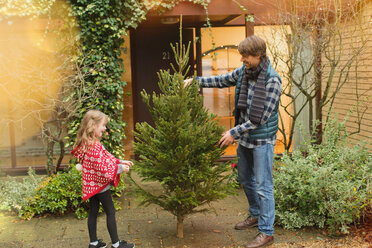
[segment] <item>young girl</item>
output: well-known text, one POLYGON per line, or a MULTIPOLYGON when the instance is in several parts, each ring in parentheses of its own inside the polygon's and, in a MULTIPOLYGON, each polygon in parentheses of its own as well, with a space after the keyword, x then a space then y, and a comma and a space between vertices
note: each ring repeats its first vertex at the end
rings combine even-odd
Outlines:
POLYGON ((97 219, 99 208, 99 203, 101 202, 107 217, 107 227, 111 238, 112 244, 111 248, 132 248, 136 245, 127 242, 118 238, 115 214, 115 210, 111 195, 110 188, 112 183, 116 188, 120 179, 120 173, 129 171, 129 167, 134 164, 130 161, 125 161, 117 159, 106 150, 100 142, 100 139, 105 131, 108 118, 104 113, 96 110, 90 110, 84 116, 79 128, 73 150, 71 152, 73 156, 77 157, 82 165, 83 191, 83 201, 90 199, 90 208, 88 218, 88 226, 90 241, 89 248, 102 248, 106 247, 106 243, 97 238, 96 229, 97 231, 97 219))

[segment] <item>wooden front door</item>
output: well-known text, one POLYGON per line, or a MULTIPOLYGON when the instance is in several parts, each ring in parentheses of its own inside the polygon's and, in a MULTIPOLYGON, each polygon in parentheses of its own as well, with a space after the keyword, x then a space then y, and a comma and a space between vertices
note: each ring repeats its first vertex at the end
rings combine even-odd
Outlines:
MULTIPOLYGON (((152 28, 143 27, 131 32, 131 52, 133 88, 133 99, 134 125, 138 122, 146 122, 153 124, 150 114, 146 105, 143 101, 141 95, 141 91, 144 90, 149 94, 153 92, 159 93, 158 80, 157 72, 161 69, 171 69, 170 62, 175 66, 174 55, 170 43, 174 44, 179 41, 179 27, 150 27, 152 28)), ((191 42, 189 63, 191 66, 189 75, 193 75, 194 69, 193 29, 184 29, 182 35, 183 39, 183 43, 187 45, 189 41, 191 42)))

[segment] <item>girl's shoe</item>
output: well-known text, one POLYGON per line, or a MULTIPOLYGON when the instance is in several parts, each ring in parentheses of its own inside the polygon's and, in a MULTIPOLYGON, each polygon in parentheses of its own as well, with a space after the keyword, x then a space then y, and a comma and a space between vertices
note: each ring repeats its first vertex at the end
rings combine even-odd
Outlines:
POLYGON ((101 238, 100 240, 99 238, 98 243, 99 244, 95 245, 89 244, 89 247, 87 248, 106 248, 106 246, 107 246, 105 242, 103 242, 101 238))
MULTIPOLYGON (((125 240, 121 240, 120 239, 118 248, 134 248, 135 246, 134 244, 126 242, 125 240)), ((114 248, 114 246, 111 246, 111 248, 114 248)))

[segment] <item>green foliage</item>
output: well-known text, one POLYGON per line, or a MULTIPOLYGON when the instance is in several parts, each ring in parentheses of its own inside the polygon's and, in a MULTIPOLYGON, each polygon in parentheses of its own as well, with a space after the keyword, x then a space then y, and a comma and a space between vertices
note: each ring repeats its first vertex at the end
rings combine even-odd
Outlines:
POLYGON ((239 188, 241 187, 238 176, 237 165, 237 159, 235 159, 234 163, 231 164, 231 169, 232 171, 230 176, 228 180, 232 183, 235 188, 239 188))
POLYGON ((0 14, 1 18, 5 18, 10 15, 8 14, 11 13, 15 13, 21 16, 23 16, 36 17, 44 14, 48 14, 48 13, 57 0, 44 0, 22 1, 18 1, 0 0, 0 14))
POLYGON ((154 127, 145 122, 136 124, 135 143, 135 153, 139 158, 135 163, 134 169, 142 177, 143 181, 152 181, 159 182, 164 190, 159 194, 155 194, 139 187, 138 191, 142 199, 142 205, 156 204, 175 215, 179 220, 190 214, 207 210, 198 207, 224 197, 233 189, 232 183, 228 182, 230 166, 230 162, 220 164, 215 161, 223 155, 224 149, 217 146, 223 130, 217 123, 216 116, 209 113, 203 105, 203 98, 199 93, 199 83, 195 80, 188 86, 184 86, 184 75, 186 75, 189 49, 178 45, 173 49, 178 67, 177 69, 172 65, 174 73, 162 70, 158 73, 160 94, 153 93, 152 96, 142 91, 142 96, 149 109, 154 122, 154 127))
POLYGON ((45 178, 40 176, 36 176, 35 171, 30 168, 28 172, 28 176, 20 180, 15 177, 11 177, 5 178, 0 181, 0 200, 1 198, 0 206, 0 210, 13 211, 18 214, 20 213, 21 209, 27 202, 27 198, 33 196, 35 188, 39 185, 38 184, 45 178))
MULTIPOLYGON (((184 1, 186 0, 164 0, 156 1, 147 0, 143 1, 145 6, 147 10, 157 10, 159 14, 161 14, 167 11, 172 9, 179 3, 184 1)), ((210 1, 211 0, 188 0, 188 2, 193 2, 191 3, 201 5, 207 12, 207 6, 209 5, 210 1)))
POLYGON ((339 123, 334 119, 325 126, 325 131, 322 145, 306 145, 306 151, 295 150, 292 154, 285 154, 279 162, 275 163, 274 178, 274 191, 276 203, 276 221, 287 228, 299 228, 307 226, 328 227, 332 233, 340 232, 347 233, 348 225, 356 221, 362 217, 366 208, 371 201, 371 180, 372 156, 364 143, 352 147, 348 146, 348 136, 345 129, 345 122, 339 123))
MULTIPOLYGON (((99 63, 99 70, 86 68, 91 73, 86 79, 89 83, 84 89, 83 95, 92 97, 84 101, 80 102, 79 110, 74 117, 70 120, 69 127, 68 144, 70 147, 73 143, 81 120, 86 111, 93 108, 100 110, 106 114, 111 118, 108 127, 108 139, 102 141, 105 147, 116 156, 122 157, 124 154, 122 142, 125 137, 124 128, 126 124, 122 119, 122 113, 124 108, 123 101, 125 82, 121 80, 124 71, 122 60, 120 56, 123 51, 124 35, 126 35, 126 29, 130 27, 136 27, 145 17, 145 11, 140 1, 130 0, 114 0, 110 1, 102 0, 71 0, 72 9, 77 19, 80 30, 80 42, 82 46, 82 53, 79 58, 86 64, 92 64, 99 63), (89 87, 89 85, 94 85, 97 87, 89 87)), ((72 97, 76 97, 73 92, 72 97)))
MULTIPOLYGON (((62 214, 66 212, 74 212, 78 218, 83 218, 87 217, 88 201, 84 202, 82 200, 82 176, 80 171, 77 171, 72 165, 67 173, 59 173, 50 177, 46 177, 45 180, 40 183, 31 197, 28 197, 26 202, 22 206, 20 212, 20 216, 25 219, 31 219, 34 215, 53 214, 62 214)), ((118 187, 112 187, 112 196, 120 196, 125 186, 123 179, 122 178, 118 187)), ((119 208, 118 202, 114 200, 115 208, 119 208)))

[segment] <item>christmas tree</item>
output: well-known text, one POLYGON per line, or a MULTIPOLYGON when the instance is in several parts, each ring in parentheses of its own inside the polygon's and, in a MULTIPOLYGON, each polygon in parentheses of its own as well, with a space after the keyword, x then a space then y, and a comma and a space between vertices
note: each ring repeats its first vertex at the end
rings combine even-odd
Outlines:
POLYGON ((223 127, 219 126, 215 115, 209 113, 203 105, 203 97, 199 93, 199 83, 195 80, 188 86, 184 86, 184 78, 189 68, 188 64, 190 44, 186 47, 182 43, 182 33, 179 42, 175 46, 171 45, 176 61, 176 66, 172 65, 173 73, 168 70, 162 70, 158 73, 160 94, 153 93, 152 96, 143 91, 142 98, 148 107, 154 122, 153 126, 145 122, 136 124, 135 142, 134 146, 137 159, 134 168, 143 181, 158 181, 163 188, 162 194, 156 194, 145 190, 136 183, 143 205, 156 204, 177 217, 177 237, 183 238, 183 221, 187 215, 209 210, 203 206, 213 201, 224 198, 234 187, 228 180, 229 162, 223 163, 217 161, 223 155, 224 149, 219 147, 218 143, 223 131, 223 127))

